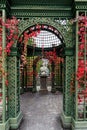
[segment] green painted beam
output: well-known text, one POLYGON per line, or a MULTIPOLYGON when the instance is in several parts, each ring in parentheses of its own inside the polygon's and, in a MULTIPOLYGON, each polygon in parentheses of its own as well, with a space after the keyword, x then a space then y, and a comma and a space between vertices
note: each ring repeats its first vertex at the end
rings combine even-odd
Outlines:
POLYGON ((26 0, 9 0, 7 1, 11 1, 11 5, 22 5, 27 4, 25 5, 29 4, 32 5, 30 4, 39 5, 61 5, 59 6, 64 5, 72 5, 72 2, 75 0, 31 0, 33 1, 29 0, 25 1, 26 0))

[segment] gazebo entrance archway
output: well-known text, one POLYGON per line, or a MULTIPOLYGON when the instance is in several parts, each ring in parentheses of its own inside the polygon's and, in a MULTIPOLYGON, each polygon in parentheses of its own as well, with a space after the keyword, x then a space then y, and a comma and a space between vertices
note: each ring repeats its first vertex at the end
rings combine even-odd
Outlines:
POLYGON ((45 23, 49 25, 49 21, 50 23, 50 27, 51 25, 55 28, 60 32, 60 37, 62 36, 64 39, 64 44, 65 42, 64 49, 64 54, 63 52, 64 60, 64 66, 63 64, 64 71, 63 69, 64 73, 64 77, 63 88, 64 86, 63 91, 63 106, 64 106, 63 108, 65 113, 63 113, 62 119, 65 124, 66 124, 66 120, 68 120, 68 123, 70 126, 71 122, 71 115, 73 107, 71 109, 70 105, 71 106, 70 104, 72 104, 72 98, 70 90, 70 85, 72 74, 74 71, 74 67, 73 67, 75 63, 74 62, 73 46, 74 45, 72 40, 70 39, 72 39, 72 35, 69 34, 72 34, 72 28, 71 28, 72 26, 65 22, 64 21, 64 26, 62 22, 61 23, 59 19, 57 22, 52 19, 48 18, 39 18, 41 19, 37 18, 38 19, 34 18, 30 18, 32 19, 27 19, 26 21, 21 20, 20 23, 19 27, 20 31, 20 36, 28 27, 32 27, 34 25, 31 23, 35 23, 35 25, 43 24, 45 23), (66 24, 68 24, 68 26, 67 26, 68 28, 66 28, 66 24), (68 35, 71 37, 67 38, 67 36, 68 35), (70 29, 70 33, 69 31, 70 29))
MULTIPOLYGON (((11 128, 16 129, 19 125, 23 117, 20 108, 20 72, 20 48, 17 43, 20 41, 14 40, 15 44, 15 45, 12 46, 11 50, 11 54, 6 58, 4 51, 2 51, 5 46, 7 41, 6 39, 9 34, 9 30, 7 33, 5 26, 2 26, 1 22, 6 20, 7 17, 16 16, 19 22, 18 26, 19 28, 19 39, 22 34, 28 28, 33 27, 33 25, 48 25, 48 30, 50 26, 54 27, 49 29, 51 29, 55 28, 58 32, 60 39, 63 38, 64 42, 64 49, 63 56, 64 60, 63 69, 64 76, 63 87, 63 110, 61 118, 62 120, 63 126, 69 128, 71 125, 73 130, 82 130, 82 129, 86 130, 87 128, 87 66, 87 12, 87 0, 51 0, 49 3, 49 0, 40 0, 39 2, 36 0, 29 0, 25 2, 25 0, 1 0, 0 3, 0 53, 3 54, 0 58, 0 62, 5 70, 8 72, 8 79, 9 83, 8 87, 6 87, 5 82, 5 74, 2 68, 3 67, 1 67, 0 88, 0 98, 1 102, 0 107, 1 108, 0 115, 0 129, 7 130, 11 128), (74 22, 76 24, 71 24, 74 22), (71 95, 71 91, 72 89, 72 93, 71 95), (2 59, 3 56, 3 61, 2 59)), ((10 51, 9 49, 6 51, 10 51)), ((9 45, 12 45, 12 41, 11 44, 9 45)))
MULTIPOLYGON (((21 84, 23 85, 22 89, 28 90, 30 85, 31 90, 33 87, 33 92, 36 91, 36 84, 35 80, 36 74, 35 70, 37 62, 36 60, 38 60, 39 56, 39 55, 48 59, 49 59, 50 62, 52 62, 52 75, 56 74, 55 75, 59 75, 57 78, 56 76, 53 76, 52 80, 52 86, 56 85, 57 87, 59 84, 60 88, 62 84, 62 78, 63 75, 61 74, 62 70, 62 64, 63 58, 61 58, 62 56, 63 57, 64 46, 65 46, 63 37, 59 31, 57 29, 50 25, 42 24, 35 25, 31 26, 24 31, 23 32, 20 36, 18 46, 20 51, 22 49, 21 55, 22 53, 22 56, 24 52, 24 56, 26 51, 28 59, 27 67, 27 71, 28 72, 23 72, 22 76, 23 74, 22 79, 23 79, 21 84), (27 83, 24 83, 25 81, 24 77, 25 73, 27 73, 26 77, 27 81, 27 83), (59 74, 58 74, 56 72, 55 63, 56 65, 58 64, 57 70, 59 74), (27 52, 25 49, 23 53, 23 50, 26 46, 27 50, 27 52), (58 80, 57 79, 59 76, 58 82, 56 81, 56 82, 53 80, 58 80), (30 58, 28 57, 31 57, 31 61, 29 60, 30 58), (32 62, 32 64, 30 63, 28 62, 32 62), (27 78, 28 77, 32 77, 31 78, 27 78), (58 58, 58 57, 61 57, 59 59, 58 58), (60 67, 60 72, 59 70, 60 67), (60 78, 61 76, 61 80, 60 78), (59 83, 60 81, 61 83, 59 83)), ((56 88, 53 90, 56 91, 56 88)), ((25 66, 24 68, 26 68, 25 66)), ((55 87, 51 87, 53 88, 55 87)))
MULTIPOLYGON (((72 107, 71 109, 70 104, 72 104, 72 97, 70 93, 70 85, 72 73, 74 72, 74 67, 73 69, 74 64, 73 45, 72 40, 69 39, 72 39, 72 35, 70 35, 71 30, 72 30, 71 25, 67 25, 68 29, 66 28, 66 23, 65 21, 63 26, 63 23, 59 21, 61 20, 55 21, 53 20, 55 19, 47 18, 33 18, 25 20, 20 20, 19 27, 19 39, 25 31, 27 33, 25 34, 29 34, 26 31, 28 28, 33 26, 35 22, 35 25, 49 25, 46 27, 50 27, 52 26, 58 33, 58 35, 61 41, 62 41, 64 46, 58 46, 60 47, 56 49, 56 46, 55 48, 57 53, 62 51, 62 47, 63 49, 63 55, 62 53, 58 53, 61 54, 64 58, 64 63, 63 68, 64 74, 63 91, 63 104, 64 108, 63 109, 65 113, 63 115, 63 121, 66 125, 65 119, 66 121, 68 118, 68 123, 71 124, 71 119, 72 107), (70 36, 68 39, 67 37, 68 33, 70 36), (71 29, 70 32, 67 30, 70 29, 71 29)), ((20 72, 20 56, 21 47, 18 43, 21 40, 18 40, 17 43, 13 46, 12 51, 9 57, 8 58, 8 63, 7 63, 9 75, 8 74, 9 85, 8 92, 9 90, 9 94, 8 96, 10 100, 11 98, 11 102, 9 102, 9 118, 11 119, 10 124, 12 128, 17 128, 20 123, 20 122, 22 118, 22 114, 20 110, 20 72), (15 119, 15 125, 14 122, 14 117, 15 119)), ((23 40, 22 41, 23 43, 23 40)))

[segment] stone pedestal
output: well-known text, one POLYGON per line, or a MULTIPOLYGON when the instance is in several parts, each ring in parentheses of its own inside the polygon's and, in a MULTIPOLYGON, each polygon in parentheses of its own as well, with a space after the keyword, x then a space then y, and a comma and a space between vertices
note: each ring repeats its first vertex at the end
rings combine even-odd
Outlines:
POLYGON ((40 91, 45 92, 47 92, 47 76, 40 76, 40 91))

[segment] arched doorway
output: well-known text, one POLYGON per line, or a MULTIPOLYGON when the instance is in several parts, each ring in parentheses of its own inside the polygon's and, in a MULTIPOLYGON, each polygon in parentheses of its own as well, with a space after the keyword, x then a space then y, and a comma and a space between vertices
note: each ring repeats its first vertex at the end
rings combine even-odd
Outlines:
MULTIPOLYGON (((51 19, 47 18, 42 18, 40 19, 29 19, 29 21, 27 20, 20 20, 19 31, 20 34, 18 42, 19 43, 21 40, 20 41, 21 36, 25 37, 22 34, 25 32, 25 35, 27 36, 29 32, 29 29, 27 33, 27 29, 34 26, 33 25, 33 22, 35 23, 35 25, 41 25, 41 27, 43 27, 42 25, 47 25, 46 28, 49 29, 49 26, 53 25, 51 26, 54 27, 50 29, 52 30, 51 32, 55 30, 55 32, 58 36, 61 42, 66 44, 63 46, 53 47, 49 49, 51 50, 44 49, 44 51, 48 51, 49 52, 54 50, 55 49, 58 54, 56 54, 60 56, 61 57, 63 55, 59 55, 59 54, 63 54, 60 52, 63 52, 64 61, 63 68, 64 75, 63 86, 63 108, 64 112, 62 118, 63 121, 66 125, 66 121, 64 120, 67 120, 68 124, 71 124, 71 117, 72 107, 71 109, 70 105, 72 102, 72 97, 70 95, 70 88, 71 74, 72 74, 74 70, 73 67, 74 63, 73 58, 74 58, 73 53, 73 48, 72 50, 73 45, 71 41, 66 38, 68 33, 70 34, 67 29, 65 25, 62 25, 62 23, 58 21, 59 22, 55 22, 51 19), (64 47, 64 50, 61 49, 64 47), (42 23, 43 20, 43 24, 42 23), (61 53, 58 53, 59 52, 61 53)), ((22 116, 20 109, 20 76, 19 72, 20 65, 20 61, 21 47, 23 47, 24 48, 24 44, 22 44, 23 46, 20 46, 21 44, 17 44, 17 46, 15 45, 12 50, 11 54, 8 59, 8 70, 10 74, 9 73, 9 77, 8 75, 9 82, 11 78, 11 82, 9 83, 9 97, 11 97, 12 102, 9 102, 10 109, 9 109, 10 113, 10 117, 13 117, 13 114, 17 123, 17 120, 21 120, 22 116), (15 106, 15 102, 17 103, 15 106), (10 91, 11 88, 12 91, 10 91), (16 106, 17 104, 17 108, 16 106), (15 77, 17 78, 14 78, 15 77), (13 95, 15 96, 12 96, 13 95), (10 110, 11 109, 11 112, 10 110)), ((37 49, 37 48, 32 46, 28 46, 27 48, 29 47, 31 48, 29 52, 30 54, 34 54, 31 52, 34 52, 34 48, 37 49)), ((42 50, 42 48, 39 48, 38 53, 39 54, 41 54, 42 50)), ((40 30, 39 28, 38 32, 39 34, 39 30, 40 30)), ((24 40, 26 40, 26 37, 25 38, 24 40)), ((63 23, 66 24, 66 23, 67 22, 63 23)), ((11 121, 14 122, 14 120, 11 121)), ((12 126, 13 128, 15 127, 13 126, 12 126)), ((70 26, 69 28, 71 29, 70 26)), ((72 39, 72 34, 71 37, 72 39)), ((33 29, 35 29, 34 27, 33 29)), ((23 42, 23 38, 22 40, 23 42)), ((24 51, 24 49, 22 50, 24 51)), ((69 38, 70 40, 70 37, 69 38)), ((36 53, 36 50, 35 51, 36 53)), ((54 67, 53 68, 54 70, 54 67)))
POLYGON ((23 80, 22 81, 23 90, 24 88, 28 90, 29 89, 31 88, 33 92, 36 91, 36 78, 38 71, 36 74, 36 66, 38 62, 38 60, 42 59, 44 60, 48 59, 49 63, 50 61, 51 67, 50 76, 52 80, 52 91, 56 91, 56 88, 57 90, 59 86, 61 90, 62 88, 62 79, 64 79, 62 72, 62 64, 64 60, 63 59, 64 46, 65 46, 63 37, 62 36, 58 30, 52 26, 44 24, 37 24, 39 25, 34 25, 26 29, 20 36, 18 45, 21 55, 21 63, 24 69, 23 70, 25 71, 22 71, 22 76, 21 76, 23 80), (27 58, 26 59, 27 65, 27 74, 26 77, 23 76, 26 74, 26 66, 24 62, 24 58, 23 57, 27 58), (27 84, 23 83, 25 82, 25 77, 26 79, 27 77, 27 84))
MULTIPOLYGON (((63 37, 65 41, 64 54, 63 52, 64 58, 64 62, 63 69, 64 67, 63 98, 63 106, 62 121, 64 126, 67 127, 71 125, 72 125, 72 129, 86 129, 87 127, 87 110, 86 112, 87 106, 87 99, 86 101, 87 94, 84 92, 87 92, 87 88, 86 90, 87 84, 86 82, 87 76, 86 77, 87 72, 86 64, 87 58, 87 47, 86 49, 87 43, 87 34, 86 36, 87 30, 87 7, 86 5, 87 1, 75 0, 64 2, 64 0, 60 1, 51 1, 49 4, 49 0, 37 2, 38 1, 24 1, 20 2, 20 0, 18 1, 13 1, 5 0, 7 1, 2 1, 0 2, 1 6, 0 11, 0 17, 4 22, 6 18, 6 17, 15 16, 19 19, 19 31, 20 35, 29 27, 30 27, 36 24, 43 24, 50 25, 56 28, 60 32, 63 37), (74 73, 77 74, 77 70, 79 75, 78 79, 75 79, 75 84, 72 85, 72 89, 74 89, 74 92, 71 96, 70 89, 70 84, 72 80, 74 73), (69 23, 69 22, 70 17, 72 19, 73 17, 76 19, 70 20, 72 22, 76 22, 75 26, 69 23), (83 68, 83 71, 80 70, 83 68), (80 76, 84 76, 85 77, 80 77, 80 76), (81 78, 83 78, 83 82, 82 80, 81 78)), ((5 87, 4 74, 0 78, 1 82, 0 83, 0 99, 2 103, 0 105, 1 110, 0 117, 0 128, 8 130, 10 127, 13 128, 17 128, 20 123, 22 116, 20 109, 20 72, 19 74, 20 66, 20 56, 19 49, 15 44, 12 48, 12 52, 8 57, 7 60, 3 50, 3 67, 7 69, 6 71, 8 71, 8 75, 9 87, 5 87), (4 60, 6 59, 6 62, 4 60)), ((3 48, 6 43, 6 32, 5 28, 1 26, 0 32, 0 38, 3 48)), ((0 47, 0 51, 2 51, 1 45, 0 47)), ((2 63, 2 59, 1 57, 1 61, 2 63)))

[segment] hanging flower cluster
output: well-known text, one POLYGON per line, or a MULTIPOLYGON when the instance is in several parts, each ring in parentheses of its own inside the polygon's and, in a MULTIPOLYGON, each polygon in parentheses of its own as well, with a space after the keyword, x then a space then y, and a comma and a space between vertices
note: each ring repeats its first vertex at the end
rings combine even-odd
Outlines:
MULTIPOLYGON (((87 17, 85 16, 79 16, 79 17, 72 20, 71 21, 72 25, 74 22, 78 22, 78 37, 79 41, 78 48, 78 66, 76 75, 76 80, 78 81, 78 88, 82 88, 83 86, 83 89, 85 85, 85 87, 86 88, 87 88, 87 81, 86 83, 87 77, 87 17)), ((71 87, 75 86, 74 85, 74 81, 75 79, 73 78, 72 77, 71 83, 71 87)), ((74 87, 73 91, 75 89, 74 87)), ((85 91, 87 90, 85 89, 85 91)), ((79 95, 78 97, 80 97, 79 95)), ((82 92, 83 94, 83 91, 82 92)))
POLYGON ((18 25, 17 27, 18 23, 18 20, 14 17, 11 19, 7 19, 5 23, 2 21, 2 18, 0 18, 0 78, 1 80, 3 75, 5 79, 5 83, 7 87, 8 86, 7 73, 7 71, 6 73, 3 67, 3 62, 5 61, 5 57, 2 56, 2 52, 4 55, 4 56, 9 55, 11 51, 11 48, 15 42, 16 39, 17 41, 18 37, 18 25), (6 29, 6 46, 4 49, 2 46, 3 43, 2 42, 3 28, 2 30, 3 25, 6 29))
POLYGON ((38 61, 42 58, 39 56, 38 57, 34 59, 33 65, 35 65, 36 66, 38 61))
MULTIPOLYGON (((21 67, 23 71, 23 67, 27 64, 26 53, 27 55, 27 46, 28 44, 33 46, 33 50, 35 48, 36 44, 34 44, 34 37, 38 37, 37 36, 40 32, 40 30, 33 31, 32 28, 28 29, 23 33, 19 39, 19 43, 24 43, 24 46, 22 52, 21 58, 21 62, 20 69, 21 67)), ((39 25, 35 28, 38 29, 39 29, 39 25)))
POLYGON ((38 74, 38 73, 34 71, 29 72, 27 73, 29 77, 30 76, 34 75, 37 76, 38 74))
POLYGON ((19 35, 18 29, 18 25, 19 21, 14 17, 10 18, 12 19, 7 19, 5 24, 4 24, 6 28, 6 53, 9 55, 11 51, 11 47, 12 47, 16 40, 18 40, 18 33, 19 35))
POLYGON ((0 17, 0 56, 2 56, 2 19, 0 17))
MULTIPOLYGON (((31 28, 29 29, 28 29, 25 31, 24 32, 19 39, 19 41, 21 44, 24 39, 24 45, 25 43, 28 44, 28 40, 32 38, 33 40, 34 37, 38 37, 37 36, 40 32, 40 30, 36 30, 36 31, 31 28)), ((38 24, 38 26, 39 26, 39 25, 38 24)))
MULTIPOLYGON (((78 81, 78 89, 80 89, 80 95, 78 92, 78 104, 82 103, 84 99, 82 98, 84 97, 86 101, 87 97, 87 17, 85 16, 79 16, 79 17, 72 20, 71 19, 71 23, 78 22, 78 37, 79 41, 78 48, 78 64, 76 76, 76 80, 78 81)), ((75 81, 74 83, 75 79, 75 74, 73 74, 71 81, 71 92, 75 92, 75 88, 72 86, 75 86, 75 81)))
POLYGON ((57 58, 56 51, 55 50, 53 51, 49 51, 47 52, 46 50, 45 55, 45 56, 48 60, 49 59, 50 62, 54 61, 55 63, 57 58))
POLYGON ((79 20, 78 22, 78 26, 79 30, 78 31, 79 42, 78 49, 78 67, 77 71, 76 78, 78 81, 78 88, 80 88, 85 85, 86 88, 87 86, 87 82, 86 84, 87 76, 87 35, 86 37, 87 33, 87 27, 86 29, 87 25, 87 17, 83 16, 85 17, 82 16, 79 20))
POLYGON ((2 56, 2 52, 4 51, 2 47, 2 37, 3 33, 2 35, 3 31, 3 28, 2 30, 3 25, 2 18, 0 18, 0 80, 2 80, 2 76, 6 77, 5 78, 6 87, 7 86, 8 86, 7 73, 5 71, 3 67, 3 62, 4 60, 2 56))

